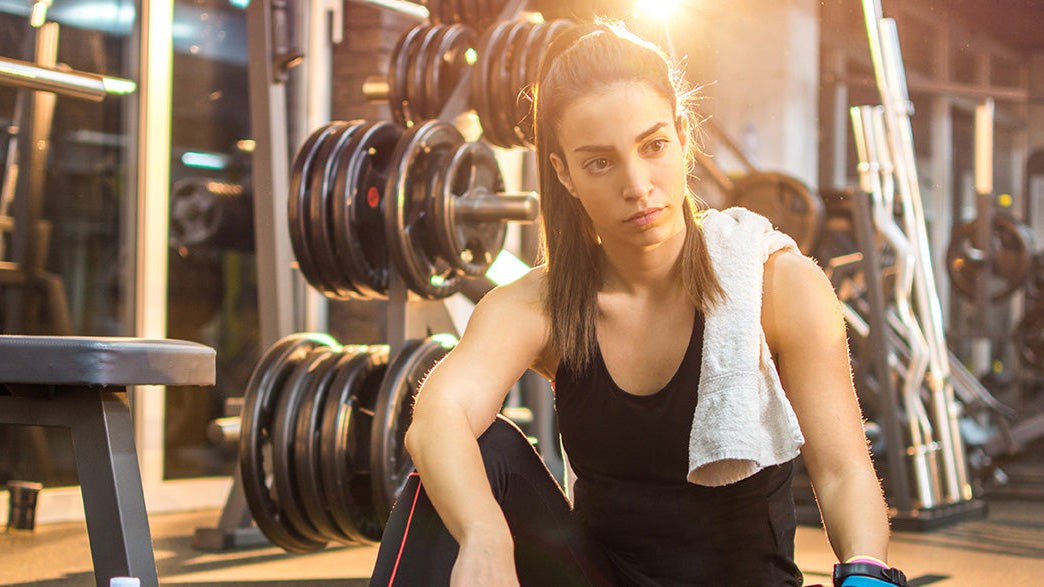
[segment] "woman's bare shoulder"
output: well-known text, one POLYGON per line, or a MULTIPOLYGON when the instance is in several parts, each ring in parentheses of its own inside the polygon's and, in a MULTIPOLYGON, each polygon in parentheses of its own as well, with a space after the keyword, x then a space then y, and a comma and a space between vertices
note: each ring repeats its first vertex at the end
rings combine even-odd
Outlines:
POLYGON ((557 363, 549 360, 548 353, 550 330, 550 322, 545 310, 546 266, 541 265, 531 269, 519 279, 495 288, 485 295, 478 304, 467 329, 481 334, 484 339, 491 336, 513 339, 515 344, 533 353, 535 359, 531 368, 549 378, 549 372, 557 363))
POLYGON ((801 341, 817 330, 835 330, 840 322, 840 308, 834 289, 820 266, 811 259, 795 251, 780 251, 770 256, 766 263, 763 298, 762 321, 771 347, 773 340, 784 343, 791 338, 801 341))

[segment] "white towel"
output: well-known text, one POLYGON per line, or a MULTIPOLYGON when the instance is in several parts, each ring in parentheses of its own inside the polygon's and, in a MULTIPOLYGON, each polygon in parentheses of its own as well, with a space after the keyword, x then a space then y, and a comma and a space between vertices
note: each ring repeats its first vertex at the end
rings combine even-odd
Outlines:
POLYGON ((795 413, 784 392, 761 325, 762 288, 764 264, 771 254, 782 249, 799 250, 792 238, 774 229, 766 218, 742 208, 732 208, 722 211, 709 210, 702 224, 712 266, 728 298, 706 315, 698 399, 690 435, 688 480, 697 485, 720 486, 744 479, 764 468, 786 462, 797 456, 804 441, 795 413))

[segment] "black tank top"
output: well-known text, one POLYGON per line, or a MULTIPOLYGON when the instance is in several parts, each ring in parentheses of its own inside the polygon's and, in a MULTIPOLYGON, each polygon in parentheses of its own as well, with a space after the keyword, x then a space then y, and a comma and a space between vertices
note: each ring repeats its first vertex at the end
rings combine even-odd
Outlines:
POLYGON ((574 489, 574 512, 603 546, 616 567, 621 584, 649 586, 688 585, 769 587, 802 584, 802 576, 793 560, 795 515, 791 489, 792 463, 766 469, 742 481, 721 487, 701 487, 687 482, 689 436, 696 404, 703 344, 703 315, 697 311, 688 347, 677 372, 663 389, 643 397, 625 392, 612 380, 599 350, 582 373, 575 375, 563 366, 556 372, 555 401, 562 442, 577 479, 574 489))

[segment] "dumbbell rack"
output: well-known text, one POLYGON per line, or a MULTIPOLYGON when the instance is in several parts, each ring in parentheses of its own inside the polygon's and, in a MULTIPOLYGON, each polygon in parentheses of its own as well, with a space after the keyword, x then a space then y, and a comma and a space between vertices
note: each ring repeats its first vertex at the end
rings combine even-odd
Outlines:
MULTIPOLYGON (((246 10, 248 38, 265 40, 249 44, 249 70, 252 126, 255 143, 254 159, 255 221, 259 282, 271 285, 259 290, 261 344, 266 348, 284 335, 293 331, 291 248, 282 232, 271 228, 282 225, 281 217, 285 210, 273 195, 289 192, 286 93, 287 69, 301 59, 288 42, 286 5, 278 0, 259 0, 250 4, 246 10)), ((422 338, 434 332, 456 332, 444 302, 415 299, 398 271, 390 271, 385 314, 384 337, 391 357, 395 357, 410 340, 422 338)), ((243 490, 240 469, 237 465, 233 474, 233 484, 216 528, 197 528, 193 542, 194 547, 201 550, 218 551, 265 544, 267 540, 252 522, 252 518, 243 490)), ((451 125, 467 107, 470 84, 470 70, 466 70, 437 118, 451 125)), ((509 0, 497 20, 512 19, 525 7, 525 0, 509 0)), ((372 2, 384 8, 392 8, 385 2, 372 2)), ((483 278, 479 288, 488 289, 483 278)))

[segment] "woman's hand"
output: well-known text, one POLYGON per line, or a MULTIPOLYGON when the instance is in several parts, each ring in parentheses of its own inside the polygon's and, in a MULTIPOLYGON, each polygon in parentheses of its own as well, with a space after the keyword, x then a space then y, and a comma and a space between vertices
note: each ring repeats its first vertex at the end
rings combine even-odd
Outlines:
POLYGON ((483 536, 480 532, 470 536, 461 543, 457 559, 452 570, 450 585, 456 587, 488 586, 493 587, 519 587, 514 561, 513 542, 509 533, 505 537, 500 533, 488 533, 483 536))

